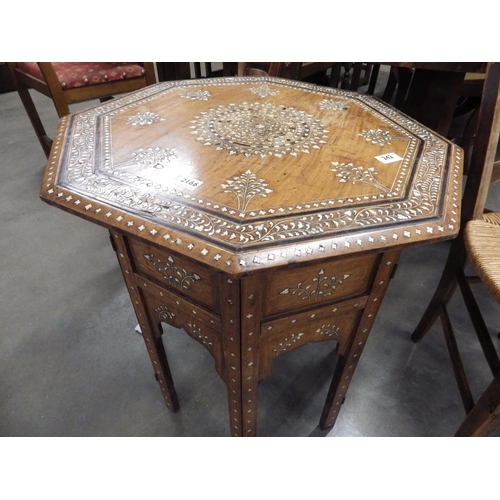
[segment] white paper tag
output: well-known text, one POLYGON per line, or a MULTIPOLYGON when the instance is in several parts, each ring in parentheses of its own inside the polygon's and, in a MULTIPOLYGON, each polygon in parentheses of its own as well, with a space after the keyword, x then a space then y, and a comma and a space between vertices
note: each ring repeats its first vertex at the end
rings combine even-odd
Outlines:
POLYGON ((383 155, 375 156, 375 160, 376 159, 384 164, 387 164, 402 160, 404 158, 402 158, 398 155, 394 153, 388 153, 383 155))
POLYGON ((177 184, 191 190, 194 190, 203 184, 203 182, 202 181, 191 178, 184 176, 180 176, 176 178, 175 177, 174 182, 177 184))

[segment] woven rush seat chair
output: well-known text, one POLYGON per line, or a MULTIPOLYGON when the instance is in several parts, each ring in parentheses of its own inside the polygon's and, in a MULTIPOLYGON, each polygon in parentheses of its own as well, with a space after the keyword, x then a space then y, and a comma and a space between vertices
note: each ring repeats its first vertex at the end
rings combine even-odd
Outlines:
POLYGON ((467 415, 456 436, 491 435, 500 423, 500 358, 469 284, 479 281, 483 283, 496 300, 500 303, 500 212, 485 213, 485 204, 495 165, 495 158, 500 136, 500 63, 488 63, 485 81, 477 118, 477 130, 462 201, 460 231, 458 237, 452 241, 446 263, 438 286, 411 338, 416 342, 420 341, 429 331, 436 320, 440 318, 460 395, 467 415), (463 365, 447 306, 458 285, 461 292, 478 340, 494 379, 483 395, 475 403, 463 365), (465 268, 468 261, 476 271, 478 276, 465 276, 465 268))
MULTIPOLYGON (((464 235, 465 244, 470 263, 477 273, 478 277, 496 301, 500 303, 500 212, 485 213, 481 219, 471 221, 467 224, 464 235)), ((483 393, 465 419, 457 432, 456 436, 491 436, 500 426, 500 369, 494 373, 495 377, 483 393)))
POLYGON ((30 93, 30 89, 37 91, 52 99, 57 112, 60 118, 71 113, 68 105, 98 99, 104 101, 115 95, 134 91, 157 82, 153 63, 81 62, 12 62, 7 63, 17 90, 40 143, 47 157, 50 152, 52 141, 45 131, 40 117, 30 93))
POLYGON ((481 281, 496 300, 500 303, 500 212, 491 212, 483 214, 482 218, 478 220, 472 220, 467 224, 465 232, 465 242, 470 262, 475 269, 481 281))

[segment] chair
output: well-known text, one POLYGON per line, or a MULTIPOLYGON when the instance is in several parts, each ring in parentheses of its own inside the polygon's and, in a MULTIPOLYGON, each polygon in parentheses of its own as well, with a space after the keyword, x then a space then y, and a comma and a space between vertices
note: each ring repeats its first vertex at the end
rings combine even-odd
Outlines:
POLYGON ((356 91, 361 87, 369 84, 373 65, 369 63, 331 62, 295 62, 291 63, 285 63, 285 68, 283 72, 283 77, 298 80, 303 80, 336 88, 341 88, 347 90, 356 91), (326 72, 330 70, 329 74, 326 72))
POLYGON ((340 64, 333 62, 292 62, 286 64, 283 77, 301 81, 308 81, 329 86, 337 86, 339 80, 340 70, 340 64), (327 70, 331 68, 331 74, 329 78, 327 75, 327 70))
MULTIPOLYGON (((468 257, 480 280, 495 299, 500 303, 500 212, 486 213, 479 219, 474 219, 467 223, 464 234, 464 239, 468 257)), ((455 435, 459 436, 490 436, 500 425, 500 368, 493 357, 490 364, 495 377, 468 414, 455 435)), ((483 322, 479 316, 478 320, 483 328, 483 322)), ((471 301, 476 301, 471 293, 471 301)), ((473 308, 479 310, 476 303, 473 308)))
MULTIPOLYGON (((300 81, 304 80, 326 85, 337 86, 339 79, 340 66, 339 63, 325 62, 283 62, 279 63, 259 62, 239 62, 237 72, 238 76, 266 76, 277 76, 300 81), (326 71, 332 67, 332 73, 330 77, 326 77, 326 71)), ((225 70, 224 75, 231 75, 230 66, 231 63, 224 63, 225 70)))
MULTIPOLYGON (((467 109, 472 112, 459 143, 464 150, 464 173, 467 174, 474 145, 476 139, 479 115, 479 106, 477 102, 474 108, 474 100, 478 99, 480 102, 480 96, 482 91, 482 87, 484 83, 484 75, 480 74, 474 74, 472 79, 468 79, 468 83, 463 86, 471 92, 467 94, 463 94, 465 100, 457 105, 457 109, 462 108, 467 109), (477 93, 479 88, 479 97, 477 93)), ((492 170, 490 181, 491 183, 500 181, 500 159, 496 158, 492 170)))
POLYGON ((491 436, 500 426, 500 374, 497 374, 486 390, 483 393, 473 408, 461 424, 455 435, 457 437, 481 437, 491 436))
MULTIPOLYGON (((436 291, 411 337, 413 341, 418 342, 426 335, 438 317, 440 317, 455 376, 464 407, 471 420, 478 411, 479 404, 483 405, 485 399, 480 399, 476 405, 473 398, 459 352, 451 321, 446 306, 458 285, 486 359, 496 381, 487 390, 486 398, 491 397, 491 392, 498 388, 498 379, 500 372, 500 360, 471 290, 469 283, 477 281, 477 277, 466 277, 464 270, 468 260, 478 271, 479 280, 485 284, 498 300, 500 287, 498 276, 494 278, 494 268, 499 266, 499 262, 494 262, 498 253, 491 258, 491 242, 494 236, 498 237, 500 214, 484 214, 484 208, 493 169, 500 132, 500 63, 489 63, 487 69, 481 101, 478 111, 477 132, 472 153, 462 202, 461 225, 458 237, 452 241, 446 264, 436 291), (478 235, 486 227, 486 234, 478 235)), ((490 424, 487 431, 492 432, 490 424)), ((497 391, 497 401, 500 396, 497 391)))
MULTIPOLYGON (((345 69, 342 77, 340 80, 340 87, 347 90, 356 91, 361 87, 368 85, 369 87, 368 94, 373 94, 371 83, 372 83, 372 72, 378 73, 379 67, 370 63, 362 62, 363 63, 358 62, 354 63, 343 63, 337 64, 345 69)), ((339 86, 333 82, 332 82, 332 86, 339 86)), ((339 69, 336 70, 340 73, 339 69)), ((335 71, 331 74, 334 75, 335 71)))
POLYGON ((284 63, 278 63, 274 62, 268 63, 258 63, 238 62, 237 70, 238 76, 280 76, 283 68, 284 63))
POLYGON ((40 143, 47 157, 50 152, 52 141, 47 135, 30 93, 29 88, 38 91, 52 99, 59 117, 70 114, 69 104, 99 99, 103 101, 117 94, 129 92, 139 89, 156 82, 154 63, 109 63, 41 62, 9 62, 8 66, 17 90, 40 143))

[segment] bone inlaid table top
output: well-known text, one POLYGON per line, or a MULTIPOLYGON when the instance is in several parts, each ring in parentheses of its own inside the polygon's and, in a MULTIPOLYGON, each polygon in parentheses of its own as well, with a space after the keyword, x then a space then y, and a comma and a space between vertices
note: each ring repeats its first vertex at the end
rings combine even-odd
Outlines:
POLYGON ((175 411, 178 403, 164 349, 161 322, 182 328, 214 356, 216 370, 227 385, 231 435, 256 436, 257 384, 271 374, 274 359, 309 342, 336 341, 338 362, 319 424, 324 430, 333 426, 401 251, 405 246, 455 237, 459 228, 462 164, 461 149, 373 97, 283 79, 246 77, 165 82, 61 119, 40 192, 45 201, 108 228, 166 406, 175 411))

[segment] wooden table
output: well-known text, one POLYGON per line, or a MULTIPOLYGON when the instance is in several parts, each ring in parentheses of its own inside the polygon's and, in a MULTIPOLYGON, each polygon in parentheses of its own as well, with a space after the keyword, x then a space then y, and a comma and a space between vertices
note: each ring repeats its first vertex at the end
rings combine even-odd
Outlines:
POLYGON ((475 72, 485 72, 486 63, 482 62, 384 62, 379 64, 413 71, 408 87, 404 92, 405 96, 399 108, 406 114, 438 133, 446 137, 449 131, 466 73, 475 72))
POLYGON ((256 435, 257 385, 270 374, 275 359, 309 342, 336 341, 338 362, 320 421, 323 430, 333 426, 402 249, 409 245, 455 237, 459 227, 462 150, 375 98, 294 81, 273 78, 237 77, 161 83, 60 120, 40 193, 44 201, 108 228, 166 406, 175 411, 179 407, 162 341, 162 322, 181 328, 208 349, 215 359, 215 368, 227 386, 231 435, 238 436, 256 435))

